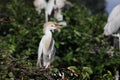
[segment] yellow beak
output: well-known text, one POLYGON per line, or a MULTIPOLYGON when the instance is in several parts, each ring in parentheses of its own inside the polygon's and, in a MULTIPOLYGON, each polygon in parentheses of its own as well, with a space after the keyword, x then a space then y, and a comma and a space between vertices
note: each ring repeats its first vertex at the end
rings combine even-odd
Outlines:
POLYGON ((56 29, 63 28, 60 26, 55 26, 56 29))

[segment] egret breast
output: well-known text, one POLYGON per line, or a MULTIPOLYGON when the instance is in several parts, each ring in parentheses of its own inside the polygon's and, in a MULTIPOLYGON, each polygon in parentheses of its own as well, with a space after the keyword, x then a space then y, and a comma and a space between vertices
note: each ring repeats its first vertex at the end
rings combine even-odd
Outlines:
POLYGON ((56 6, 55 7, 59 8, 63 8, 65 4, 65 1, 67 0, 56 0, 56 6))

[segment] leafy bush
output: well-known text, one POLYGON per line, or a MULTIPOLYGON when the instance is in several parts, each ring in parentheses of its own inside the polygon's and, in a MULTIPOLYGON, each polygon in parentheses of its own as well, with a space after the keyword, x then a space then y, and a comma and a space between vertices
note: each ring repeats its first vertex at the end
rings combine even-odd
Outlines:
POLYGON ((67 26, 62 28, 60 33, 54 33, 53 35, 55 39, 56 43, 55 43, 57 50, 57 52, 54 61, 53 61, 50 69, 46 70, 40 70, 36 65, 37 55, 37 51, 39 43, 40 40, 43 34, 42 30, 44 22, 44 12, 41 13, 41 15, 38 15, 33 6, 31 3, 23 0, 10 0, 2 5, 6 4, 6 6, 0 6, 0 13, 1 11, 0 20, 0 62, 0 72, 0 79, 3 80, 30 80, 59 79, 64 78, 68 80, 113 80, 116 70, 117 70, 120 63, 119 54, 120 54, 117 50, 113 50, 115 55, 111 57, 109 54, 106 54, 108 50, 109 46, 109 45, 106 44, 105 39, 103 35, 103 28, 105 24, 107 18, 108 17, 102 14, 94 14, 94 15, 84 7, 80 7, 75 4, 74 5, 70 10, 66 10, 63 14, 68 25, 67 26))

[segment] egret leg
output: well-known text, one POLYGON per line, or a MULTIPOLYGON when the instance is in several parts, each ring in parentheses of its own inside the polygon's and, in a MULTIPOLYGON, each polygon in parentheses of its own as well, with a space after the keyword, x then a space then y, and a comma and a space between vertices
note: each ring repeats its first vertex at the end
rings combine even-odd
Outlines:
POLYGON ((119 42, 118 47, 119 51, 120 49, 120 34, 118 32, 117 34, 113 34, 112 36, 117 37, 119 42))
POLYGON ((119 71, 116 71, 115 80, 119 80, 120 75, 119 77, 119 71))
POLYGON ((50 66, 50 60, 49 60, 45 68, 51 67, 50 66))
POLYGON ((48 22, 48 15, 46 9, 45 12, 45 21, 48 22))
POLYGON ((119 51, 120 49, 120 34, 118 32, 119 44, 119 51))

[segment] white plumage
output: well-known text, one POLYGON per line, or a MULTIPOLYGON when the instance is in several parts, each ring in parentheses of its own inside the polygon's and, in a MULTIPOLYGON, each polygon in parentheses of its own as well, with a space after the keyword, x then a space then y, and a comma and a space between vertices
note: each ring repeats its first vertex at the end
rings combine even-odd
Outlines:
POLYGON ((118 5, 114 8, 113 9, 109 16, 108 17, 107 23, 106 24, 104 28, 104 35, 107 36, 112 36, 113 38, 114 43, 113 41, 113 43, 114 47, 118 48, 120 51, 120 4, 118 5), (118 43, 116 40, 114 37, 118 38, 118 43), (117 43, 117 44, 116 45, 116 43, 117 43), (118 44, 119 44, 119 45, 118 46, 118 44), (119 47, 116 47, 117 46, 119 47))
POLYGON ((45 0, 35 0, 33 3, 35 7, 36 11, 38 11, 38 14, 40 14, 42 9, 45 9, 47 5, 45 0))
POLYGON ((63 8, 66 2, 66 0, 56 0, 55 8, 59 8, 59 9, 63 8))
MULTIPOLYGON (((104 35, 107 36, 112 36, 113 38, 113 45, 114 47, 118 46, 119 51, 120 49, 120 32, 119 34, 120 26, 120 4, 118 5, 114 8, 113 9, 109 16, 108 17, 107 23, 106 24, 104 28, 104 35), (116 38, 117 36, 118 40, 117 42, 115 38, 116 38), (116 43, 117 43, 117 44, 116 45, 116 43)), ((115 80, 119 80, 119 71, 116 71, 115 80)), ((112 50, 111 53, 110 51, 111 55, 113 54, 112 50)))
MULTIPOLYGON (((116 16, 115 18, 108 22, 107 23, 104 28, 104 34, 107 36, 111 35, 115 33, 119 30, 120 26, 120 15, 116 16)), ((112 18, 112 17, 111 16, 111 18, 112 18)))
POLYGON ((112 11, 108 17, 107 23, 106 24, 104 28, 104 34, 107 36, 111 35, 115 33, 119 30, 120 26, 120 4, 116 6, 112 11))
POLYGON ((108 22, 112 21, 112 20, 116 19, 116 17, 120 15, 120 4, 115 7, 113 9, 108 18, 108 22))
POLYGON ((44 35, 41 40, 39 44, 38 52, 38 56, 37 65, 39 65, 41 67, 48 68, 49 67, 52 60, 54 58, 55 52, 56 51, 54 46, 55 42, 53 38, 52 39, 52 35, 51 31, 55 31, 53 30, 58 29, 61 27, 59 26, 54 26, 56 25, 52 22, 48 22, 44 24, 44 28, 43 29, 44 35))
POLYGON ((67 25, 65 21, 63 19, 62 9, 65 5, 65 4, 69 6, 70 7, 74 6, 69 2, 66 0, 34 0, 33 5, 34 3, 35 8, 38 13, 39 14, 40 14, 42 9, 46 10, 45 11, 45 21, 48 22, 49 20, 49 16, 53 15, 55 17, 53 18, 57 18, 55 19, 60 22, 58 24, 65 26, 67 25))
POLYGON ((52 11, 54 7, 54 0, 49 0, 47 3, 46 0, 34 0, 33 5, 34 3, 35 8, 38 13, 39 14, 40 14, 42 9, 45 9, 45 21, 48 22, 48 16, 51 15, 52 11))
MULTIPOLYGON (((47 0, 34 0, 34 2, 33 3, 36 9, 36 12, 37 10, 40 15, 41 10, 44 9, 45 9, 45 17, 46 15, 45 19, 47 23, 48 21, 48 16, 51 15, 51 14, 53 10, 57 10, 58 8, 58 11, 54 16, 55 18, 59 20, 58 18, 60 18, 55 16, 57 15, 56 14, 58 15, 59 14, 61 18, 61 15, 63 17, 62 13, 61 12, 61 8, 63 8, 65 4, 66 0, 48 0, 48 2, 45 1, 47 0), (60 11, 59 12, 59 10, 60 10, 60 11)), ((62 18, 61 19, 62 21, 62 18)))

